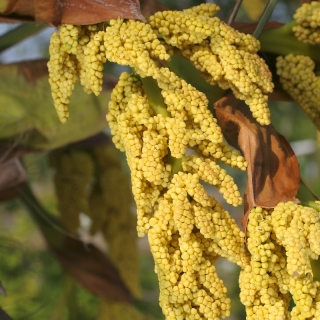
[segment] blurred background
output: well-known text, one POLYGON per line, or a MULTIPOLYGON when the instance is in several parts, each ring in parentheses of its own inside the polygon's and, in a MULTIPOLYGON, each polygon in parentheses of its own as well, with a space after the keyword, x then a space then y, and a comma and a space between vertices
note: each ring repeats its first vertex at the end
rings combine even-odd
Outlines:
MULTIPOLYGON (((125 304, 114 310, 113 316, 104 310, 111 310, 107 297, 102 297, 86 289, 71 277, 62 266, 64 261, 54 249, 47 250, 52 240, 43 237, 44 223, 53 236, 60 231, 59 223, 46 218, 48 211, 54 219, 61 216, 61 197, 57 200, 55 186, 58 169, 64 166, 64 156, 81 151, 94 165, 94 182, 110 195, 113 190, 121 189, 125 185, 130 189, 129 173, 124 155, 117 151, 110 142, 108 129, 105 122, 98 121, 105 114, 111 89, 119 75, 125 68, 109 63, 105 68, 107 84, 101 98, 85 97, 78 87, 72 97, 75 113, 68 129, 63 128, 58 122, 51 98, 46 76, 42 77, 44 64, 40 63, 34 75, 23 62, 33 60, 48 59, 48 48, 50 37, 54 29, 48 27, 0 52, 0 152, 0 165, 5 162, 7 154, 21 144, 25 147, 21 152, 23 165, 27 172, 27 180, 39 202, 31 214, 25 199, 11 195, 0 196, 0 293, 0 307, 13 319, 53 320, 60 319, 66 320, 117 319, 115 315, 125 304), (112 155, 115 174, 108 175, 107 169, 99 167, 99 162, 91 149, 92 145, 112 155), (104 134, 102 141, 92 128, 95 122, 104 134), (88 148, 87 138, 92 136, 94 140, 88 148), (97 113, 89 116, 91 104, 97 113), (110 183, 103 189, 103 183, 110 183)), ((67 227, 65 237, 80 236, 83 241, 91 242, 106 252, 114 250, 123 251, 120 259, 115 255, 110 259, 117 265, 133 252, 126 252, 126 241, 137 241, 137 261, 138 269, 132 277, 136 277, 141 289, 139 294, 134 293, 130 307, 135 310, 127 315, 122 314, 118 319, 165 319, 158 304, 159 291, 152 258, 146 237, 137 239, 132 232, 135 228, 132 222, 124 232, 119 226, 117 233, 128 232, 128 237, 112 247, 112 239, 116 238, 107 227, 101 231, 106 237, 92 236, 92 219, 79 215, 67 227), (106 241, 110 236, 111 242, 106 241)), ((302 177, 308 186, 300 188, 298 198, 302 200, 313 200, 308 188, 320 195, 319 174, 320 154, 317 141, 317 132, 314 126, 296 104, 288 102, 270 102, 270 106, 273 125, 291 144, 298 157, 302 177)), ((238 281, 239 268, 221 258, 217 263, 217 270, 228 289, 228 295, 232 299, 231 320, 245 319, 244 307, 240 304, 238 281)), ((253 22, 258 20, 266 3, 262 0, 244 0, 235 21, 253 22)), ((279 1, 270 20, 286 23, 291 20, 294 12, 301 2, 297 0, 279 1)), ((199 1, 159 0, 163 5, 173 9, 184 9, 203 2, 199 1)), ((218 16, 227 20, 236 1, 229 0, 212 1, 222 6, 218 16)), ((235 179, 242 193, 246 183, 246 174, 224 167, 235 179)), ((131 213, 123 219, 134 221, 135 209, 130 195, 125 209, 117 207, 112 209, 118 214, 118 210, 126 210, 131 213)), ((0 44, 8 32, 24 25, 0 23, 0 44)), ((225 207, 240 225, 243 212, 243 207, 234 208, 224 203, 225 207)), ((211 193, 224 202, 213 188, 208 187, 211 193)), ((65 170, 60 175, 71 175, 79 174, 65 170)), ((320 275, 319 267, 315 265, 316 278, 320 275)), ((128 270, 120 271, 122 277, 128 270)), ((85 165, 85 158, 79 172, 85 165)), ((131 277, 130 273, 123 278, 131 277)))

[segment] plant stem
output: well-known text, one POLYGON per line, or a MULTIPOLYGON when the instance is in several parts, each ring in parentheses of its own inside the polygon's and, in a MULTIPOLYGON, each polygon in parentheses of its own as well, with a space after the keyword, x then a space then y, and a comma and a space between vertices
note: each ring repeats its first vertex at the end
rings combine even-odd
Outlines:
POLYGON ((0 37, 0 52, 1 52, 15 45, 21 41, 37 33, 48 26, 47 24, 41 23, 28 23, 19 26, 9 31, 0 37))
POLYGON ((286 55, 291 54, 298 55, 304 55, 308 56, 316 62, 320 64, 320 60, 319 47, 311 44, 301 42, 295 37, 292 31, 293 26, 297 25, 297 22, 294 20, 278 28, 274 28, 263 31, 259 39, 261 44, 261 51, 266 52, 273 53, 279 55, 286 55))
POLYGON ((279 0, 269 0, 268 4, 267 4, 263 13, 253 34, 254 37, 258 39, 260 36, 265 26, 269 20, 271 16, 278 1, 279 0))
POLYGON ((237 1, 228 20, 228 25, 231 25, 235 18, 241 5, 243 0, 237 0, 237 1))
POLYGON ((301 202, 301 205, 309 207, 314 209, 318 212, 320 212, 320 203, 319 203, 312 201, 308 201, 304 202, 301 202))
POLYGON ((168 164, 170 164, 172 169, 171 170, 172 175, 173 175, 183 170, 182 167, 183 160, 184 162, 186 158, 185 156, 182 156, 182 158, 178 159, 171 156, 171 153, 169 153, 168 160, 168 164))
POLYGON ((161 91, 157 84, 156 80, 150 77, 145 77, 147 78, 140 78, 141 81, 143 85, 143 87, 147 95, 149 104, 151 108, 156 115, 160 114, 164 117, 169 117, 171 116, 169 112, 166 107, 166 105, 163 98, 161 94, 161 91))

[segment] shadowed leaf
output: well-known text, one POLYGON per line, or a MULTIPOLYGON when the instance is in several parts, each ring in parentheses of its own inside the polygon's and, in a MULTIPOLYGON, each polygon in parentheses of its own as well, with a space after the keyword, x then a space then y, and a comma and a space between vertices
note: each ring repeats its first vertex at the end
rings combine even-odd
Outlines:
POLYGON ((71 99, 70 107, 71 115, 67 125, 60 123, 55 110, 48 81, 47 60, 35 60, 33 61, 25 62, 0 66, 0 84, 1 88, 0 97, 0 111, 1 115, 0 122, 0 140, 5 141, 21 141, 17 144, 30 148, 45 149, 56 148, 86 138, 104 130, 108 126, 105 117, 110 96, 111 89, 114 83, 113 78, 108 82, 104 89, 98 97, 84 93, 79 83, 77 84, 71 99))
POLYGON ((61 24, 77 24, 79 25, 100 23, 107 20, 120 18, 144 20, 144 18, 140 11, 138 0, 51 0, 0 0, 0 21, 7 21, 11 19, 14 21, 37 21, 46 22, 53 25, 58 26, 61 24))
POLYGON ((0 283, 0 294, 4 296, 5 298, 7 295, 6 290, 5 289, 1 282, 0 283))
POLYGON ((5 142, 1 142, 0 145, 0 164, 9 160, 13 158, 18 158, 28 153, 36 152, 40 150, 26 147, 19 145, 20 143, 23 144, 24 138, 22 138, 15 141, 16 143, 5 142))
POLYGON ((266 208, 271 208, 275 206, 280 202, 293 201, 299 187, 300 175, 298 161, 290 145, 284 137, 276 131, 272 125, 264 126, 260 125, 252 116, 249 109, 243 101, 237 100, 232 94, 224 97, 214 104, 214 107, 219 124, 226 139, 230 144, 240 150, 248 163, 248 180, 245 192, 245 215, 242 221, 243 228, 246 228, 249 213, 252 207, 259 206, 266 208))
POLYGON ((109 258, 96 247, 92 245, 85 246, 83 242, 70 238, 66 237, 59 247, 50 244, 50 240, 47 239, 49 247, 65 270, 80 284, 85 288, 94 294, 108 299, 129 302, 132 300, 131 295, 129 291, 124 284, 117 270, 109 258))
POLYGON ((143 310, 143 313, 135 308, 134 306, 130 305, 126 305, 120 302, 108 301, 104 299, 101 299, 100 302, 99 314, 96 320, 107 320, 111 319, 116 320, 125 320, 129 319, 136 320, 153 320, 154 318, 150 316, 145 313, 145 310, 143 310))

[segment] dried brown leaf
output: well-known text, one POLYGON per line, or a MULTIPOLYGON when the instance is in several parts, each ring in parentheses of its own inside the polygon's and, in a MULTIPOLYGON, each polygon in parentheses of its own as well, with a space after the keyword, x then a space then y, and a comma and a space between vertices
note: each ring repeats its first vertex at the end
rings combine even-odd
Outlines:
POLYGON ((63 242, 59 246, 51 245, 53 244, 48 240, 49 247, 65 270, 81 285, 92 293, 110 300, 116 300, 131 303, 132 299, 131 293, 122 280, 118 271, 109 258, 96 247, 92 245, 85 246, 83 242, 71 238, 65 237, 63 242))
POLYGON ((260 125, 252 116, 249 109, 243 101, 238 100, 231 94, 222 98, 214 104, 214 107, 219 124, 226 139, 230 144, 240 150, 248 163, 248 180, 245 192, 245 215, 242 221, 243 228, 246 228, 249 213, 253 206, 260 206, 266 208, 271 208, 276 206, 280 202, 293 201, 299 187, 300 175, 298 161, 290 145, 284 137, 276 131, 272 125, 264 126, 260 125))
POLYGON ((1 13, 0 17, 6 20, 11 19, 14 21, 37 21, 46 22, 55 26, 59 26, 61 24, 75 24, 80 25, 97 23, 112 19, 122 18, 143 20, 145 19, 141 13, 139 4, 139 0, 54 0, 8 0, 0 4, 1 13))

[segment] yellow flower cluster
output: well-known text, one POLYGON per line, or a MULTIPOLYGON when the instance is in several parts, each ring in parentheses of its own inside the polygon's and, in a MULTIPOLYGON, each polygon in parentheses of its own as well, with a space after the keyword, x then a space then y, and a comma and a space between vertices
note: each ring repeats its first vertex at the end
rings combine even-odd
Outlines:
POLYGON ((105 48, 103 44, 103 35, 100 31, 102 25, 84 26, 62 25, 59 32, 54 32, 51 38, 49 49, 50 59, 48 63, 49 77, 54 104, 60 121, 64 123, 69 119, 69 104, 71 95, 75 85, 79 78, 83 87, 85 92, 89 93, 93 92, 97 95, 101 92, 102 86, 102 75, 103 65, 106 61, 105 52, 105 48))
POLYGON ((298 22, 298 25, 293 27, 292 30, 297 38, 301 41, 306 43, 315 44, 320 44, 320 3, 317 1, 313 1, 310 3, 305 3, 300 7, 299 7, 294 15, 294 19, 298 22))
MULTIPOLYGON (((143 236, 149 227, 149 217, 153 206, 159 195, 163 187, 157 183, 157 177, 153 177, 153 172, 160 163, 159 174, 168 177, 171 171, 171 166, 168 164, 164 165, 162 158, 167 152, 167 143, 163 135, 159 137, 159 133, 152 129, 148 130, 144 124, 151 117, 152 111, 149 107, 145 93, 143 91, 141 83, 133 76, 127 73, 123 73, 120 77, 119 81, 112 93, 111 100, 109 104, 109 110, 107 117, 115 145, 122 151, 126 152, 127 161, 131 170, 132 188, 137 206, 138 221, 137 225, 138 235, 143 236), (155 136, 155 140, 149 141, 151 136, 155 136), (160 144, 153 144, 156 140, 160 141, 160 144), (149 156, 150 150, 154 152, 149 156)), ((162 180, 162 184, 167 185, 162 180)))
POLYGON ((95 34, 93 38, 87 45, 84 50, 84 61, 83 65, 85 66, 85 73, 86 77, 87 85, 92 91, 95 95, 99 95, 102 89, 103 76, 102 72, 104 68, 104 64, 106 61, 105 51, 106 51, 105 47, 103 44, 104 31, 100 31, 95 34))
POLYGON ((264 210, 258 207, 251 210, 247 230, 247 241, 248 249, 251 254, 251 263, 241 271, 239 281, 241 290, 240 299, 246 307, 247 319, 296 319, 316 319, 320 314, 320 282, 314 280, 309 258, 317 260, 320 253, 320 215, 316 210, 296 204, 292 202, 278 204, 274 209, 264 210), (287 311, 290 301, 289 291, 293 298, 295 305, 291 312, 287 311))
POLYGON ((280 81, 283 87, 288 93, 300 106, 307 115, 313 122, 318 129, 320 129, 320 77, 314 73, 315 65, 314 61, 307 56, 299 55, 295 56, 290 54, 284 57, 278 57, 276 66, 277 68, 277 73, 280 77, 280 81))
POLYGON ((139 21, 130 20, 125 22, 120 19, 116 20, 110 20, 110 27, 105 29, 104 44, 107 49, 106 54, 106 58, 110 61, 115 62, 121 65, 128 65, 135 69, 138 74, 143 77, 152 76, 157 69, 155 61, 152 60, 151 57, 159 58, 161 60, 167 60, 169 57, 164 46, 159 41, 155 32, 151 29, 150 25, 139 21))
POLYGON ((274 240, 274 236, 272 232, 271 217, 269 212, 258 207, 251 210, 247 227, 247 246, 251 256, 250 265, 246 266, 240 273, 239 282, 241 291, 240 296, 241 302, 246 306, 247 320, 262 319, 271 320, 288 319, 288 304, 289 300, 288 291, 289 278, 285 268, 286 263, 285 254, 279 245, 274 240))
POLYGON ((184 160, 182 164, 183 170, 187 172, 193 173, 197 173, 202 181, 203 181, 216 186, 218 190, 223 196, 229 204, 236 206, 242 203, 242 199, 238 190, 238 188, 233 179, 233 178, 226 173, 226 170, 222 169, 216 162, 211 160, 207 158, 207 159, 194 155, 184 160))
POLYGON ((313 280, 313 274, 309 259, 318 259, 320 252, 320 217, 319 212, 311 208, 297 205, 292 202, 278 204, 272 214, 272 223, 278 243, 285 248, 287 257, 287 270, 290 277, 289 289, 293 297, 296 306, 291 313, 291 319, 312 318, 316 319, 315 314, 320 314, 320 282, 313 280))
POLYGON ((137 229, 139 237, 148 233, 150 246, 155 260, 160 286, 160 304, 167 319, 215 319, 228 316, 230 312, 230 301, 226 296, 226 289, 217 275, 212 264, 220 255, 244 267, 249 262, 243 247, 244 235, 235 222, 213 197, 209 196, 204 188, 200 183, 200 179, 216 186, 230 204, 236 206, 241 203, 240 194, 232 178, 216 162, 222 161, 243 170, 247 167, 244 158, 226 144, 216 120, 208 109, 208 101, 205 95, 177 76, 167 68, 159 67, 152 59, 152 34, 144 40, 134 35, 143 30, 142 22, 126 22, 118 20, 109 22, 112 26, 106 29, 105 44, 108 48, 107 55, 108 60, 133 67, 138 75, 123 73, 112 93, 107 118, 115 145, 122 151, 126 152, 127 161, 131 170, 132 188, 137 207, 137 229), (188 157, 184 156, 188 147, 202 155, 188 157))
POLYGON ((73 56, 68 54, 63 43, 62 42, 58 33, 54 32, 51 38, 49 50, 50 56, 50 60, 48 63, 49 77, 49 81, 51 88, 52 95, 54 102, 55 107, 59 118, 62 123, 66 122, 69 116, 69 107, 70 97, 74 88, 75 83, 77 82, 76 67, 76 62, 73 56))
POLYGON ((80 26, 70 25, 62 25, 59 30, 60 39, 62 39, 65 49, 68 54, 77 54, 78 41, 79 35, 81 31, 81 27, 80 26))
MULTIPOLYGON (((222 89, 232 89, 237 98, 244 100, 248 104, 253 115, 261 124, 270 124, 269 110, 267 106, 267 93, 272 91, 273 87, 270 71, 264 61, 256 53, 260 47, 259 41, 249 35, 241 33, 227 25, 216 17, 212 17, 220 8, 214 4, 207 3, 182 11, 169 11, 159 12, 149 18, 148 23, 131 20, 110 20, 106 29, 102 32, 102 24, 87 26, 62 25, 58 33, 54 33, 50 46, 50 61, 48 65, 53 98, 60 120, 65 123, 69 115, 68 109, 69 98, 79 77, 85 92, 97 94, 101 93, 103 77, 103 64, 108 60, 123 65, 129 65, 142 77, 152 77, 157 80, 160 88, 167 91, 168 83, 163 83, 163 78, 169 79, 175 76, 169 74, 169 70, 163 70, 166 74, 158 74, 159 70, 154 59, 167 60, 174 51, 168 48, 180 48, 180 53, 192 61, 196 67, 201 71, 208 82, 212 84, 218 83, 222 89)), ((184 91, 189 88, 180 88, 184 91)))
POLYGON ((320 253, 320 236, 319 232, 320 228, 320 217, 318 212, 311 208, 299 206, 292 203, 285 204, 279 204, 272 213, 272 222, 277 238, 281 245, 285 247, 287 254, 287 268, 290 275, 296 274, 300 275, 305 274, 312 273, 310 262, 310 258, 316 259, 320 253))
POLYGON ((154 257, 160 285, 160 304, 167 320, 186 319, 216 319, 229 316, 230 312, 230 300, 226 296, 226 289, 217 275, 213 264, 220 255, 243 267, 248 263, 243 247, 244 235, 239 229, 235 222, 213 197, 208 196, 204 188, 199 182, 199 175, 180 172, 173 177, 167 191, 158 201, 154 208, 154 213, 150 221, 151 228, 148 234, 150 247, 154 257))
POLYGON ((267 104, 267 93, 273 91, 273 85, 270 72, 263 59, 258 56, 257 52, 260 48, 259 41, 250 35, 244 34, 232 28, 216 17, 211 16, 219 10, 218 5, 206 3, 190 9, 179 11, 168 11, 158 12, 150 17, 148 21, 154 30, 161 34, 165 41, 169 44, 180 49, 181 53, 191 61, 204 75, 207 81, 212 84, 218 83, 223 89, 232 89, 236 97, 243 100, 248 104, 253 115, 261 124, 270 124, 270 116, 267 104))
MULTIPOLYGON (((246 164, 243 157, 228 148, 226 144, 222 142, 222 136, 216 120, 207 109, 208 102, 204 95, 175 75, 166 68, 159 68, 155 75, 168 110, 164 109, 167 113, 163 112, 159 105, 154 108, 150 105, 141 83, 136 77, 127 73, 123 73, 112 93, 111 100, 107 117, 115 145, 122 151, 126 152, 127 160, 131 169, 132 187, 137 205, 138 219, 138 235, 144 235, 150 227, 149 220, 152 209, 163 189, 168 187, 172 169, 169 159, 171 157, 182 159, 187 147, 199 150, 207 150, 204 156, 231 163, 235 167, 245 170, 246 164), (157 110, 163 113, 156 114, 157 110)), ((237 205, 241 203, 239 192, 230 177, 212 159, 211 166, 218 172, 217 179, 220 181, 215 184, 230 204, 237 205)), ((205 180, 205 176, 211 170, 208 164, 207 172, 203 170, 201 179, 205 180)))

